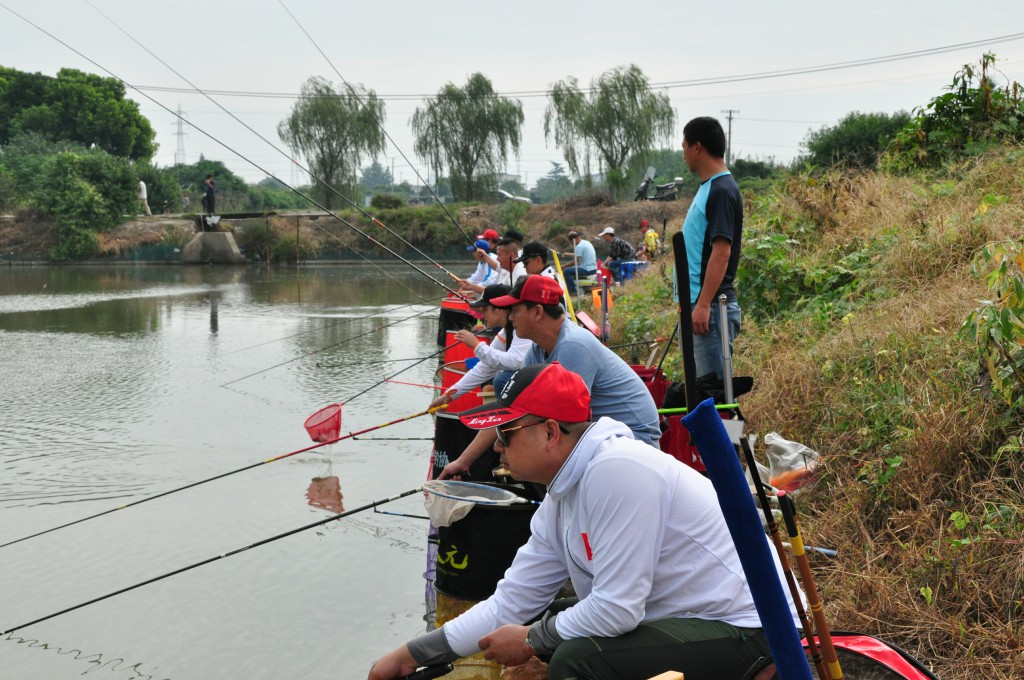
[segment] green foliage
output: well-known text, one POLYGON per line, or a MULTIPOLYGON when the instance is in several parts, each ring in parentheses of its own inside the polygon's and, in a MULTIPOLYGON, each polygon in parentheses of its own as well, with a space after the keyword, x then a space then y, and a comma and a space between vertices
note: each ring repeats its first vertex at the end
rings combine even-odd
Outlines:
POLYGON ((914 109, 912 120, 895 136, 891 152, 884 159, 887 167, 893 170, 905 170, 917 167, 936 167, 948 161, 981 153, 994 145, 1024 142, 1024 110, 1021 85, 1014 81, 999 85, 992 76, 995 66, 995 55, 986 53, 978 64, 967 64, 954 76, 948 92, 932 99, 927 106, 914 109))
POLYGON ((552 168, 544 177, 537 180, 535 188, 531 196, 536 203, 548 203, 568 195, 573 191, 573 183, 566 174, 561 163, 551 161, 552 168))
POLYGON ((293 234, 282 237, 272 244, 271 251, 274 261, 295 262, 297 249, 299 259, 304 260, 313 258, 317 253, 315 245, 308 239, 299 239, 298 244, 298 248, 296 248, 296 238, 293 234))
POLYGON ((893 137, 910 122, 910 115, 902 110, 891 115, 884 113, 862 113, 855 111, 848 114, 833 126, 825 126, 809 133, 803 142, 809 154, 803 160, 821 169, 826 169, 836 165, 856 169, 874 168, 893 137))
POLYGON ((884 504, 891 500, 891 485, 898 469, 904 462, 904 457, 897 455, 868 462, 861 469, 857 477, 858 481, 864 484, 873 491, 877 502, 884 504))
POLYGON ((382 125, 385 118, 385 105, 372 90, 346 84, 339 92, 325 79, 313 76, 302 85, 300 98, 295 104, 289 117, 278 125, 278 134, 292 151, 306 158, 312 175, 319 180, 316 185, 318 196, 329 210, 338 203, 335 191, 350 196, 354 194, 355 176, 364 155, 375 155, 384 152, 385 142, 382 125))
POLYGON ((591 157, 596 156, 607 175, 610 188, 615 195, 622 196, 627 185, 627 161, 654 148, 658 140, 668 140, 674 132, 675 114, 667 94, 652 92, 647 78, 636 64, 612 69, 600 75, 591 82, 588 96, 579 86, 578 80, 572 76, 552 86, 549 104, 545 113, 544 129, 547 138, 554 137, 573 173, 589 179, 591 172, 591 157))
POLYGON ((529 206, 523 202, 509 200, 502 204, 498 209, 496 213, 496 220, 507 229, 520 229, 529 210, 529 206))
POLYGON ((524 115, 521 103, 496 96, 491 81, 481 73, 473 73, 462 89, 448 82, 433 99, 427 100, 425 108, 416 108, 411 120, 411 126, 416 139, 414 147, 418 156, 439 172, 447 167, 454 197, 461 202, 481 199, 488 187, 488 176, 493 177, 507 162, 510 151, 518 156, 521 144, 524 115))
POLYGON ((376 194, 371 200, 371 207, 378 210, 383 209, 394 209, 403 207, 406 205, 404 200, 400 196, 392 194, 376 194))
POLYGON ((0 145, 4 145, 20 133, 34 132, 51 141, 71 141, 87 147, 94 146, 115 156, 148 161, 156 151, 155 134, 149 122, 139 111, 137 103, 125 98, 125 86, 120 80, 86 73, 73 69, 61 69, 55 78, 38 73, 27 73, 0 66, 0 145))
POLYGON ((983 278, 993 295, 993 299, 981 301, 981 305, 968 315, 961 328, 961 334, 975 343, 980 361, 986 369, 993 393, 999 396, 1008 407, 1016 408, 1024 404, 1024 312, 1024 245, 1018 240, 988 244, 979 252, 973 264, 973 273, 983 278))
POLYGON ((365 191, 370 192, 385 187, 390 187, 393 182, 393 178, 390 169, 384 167, 375 159, 371 165, 363 169, 362 176, 362 185, 365 191))

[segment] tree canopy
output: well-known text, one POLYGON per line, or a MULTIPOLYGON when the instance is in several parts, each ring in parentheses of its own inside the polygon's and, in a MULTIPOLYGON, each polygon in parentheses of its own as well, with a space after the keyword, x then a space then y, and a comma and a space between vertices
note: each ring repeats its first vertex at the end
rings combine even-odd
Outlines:
POLYGON ((337 91, 329 81, 319 77, 311 77, 301 87, 301 93, 289 116, 278 125, 278 134, 294 153, 301 154, 307 161, 312 175, 318 180, 318 192, 328 210, 336 204, 334 191, 350 196, 356 184, 356 174, 365 155, 373 156, 385 151, 385 138, 382 126, 385 116, 385 105, 372 90, 346 84, 337 91))
POLYGON ((808 151, 807 160, 816 166, 823 168, 839 165, 854 169, 873 168, 893 138, 911 119, 906 111, 899 111, 891 115, 884 113, 864 113, 852 111, 833 126, 825 126, 810 132, 804 140, 804 145, 808 151))
POLYGON ((572 76, 555 84, 552 88, 544 122, 545 135, 560 147, 572 173, 588 179, 591 173, 591 159, 595 156, 607 175, 610 188, 620 195, 626 184, 626 161, 654 148, 658 141, 668 141, 673 133, 676 117, 666 94, 653 92, 645 75, 635 64, 606 71, 591 82, 589 94, 580 89, 578 80, 572 76))
POLYGON ((424 108, 417 108, 412 117, 411 126, 416 138, 414 148, 418 156, 432 166, 439 175, 441 168, 447 168, 456 200, 474 200, 482 195, 484 182, 480 175, 493 176, 507 162, 510 151, 518 157, 520 149, 524 116, 522 105, 518 100, 508 100, 497 96, 489 79, 481 73, 473 73, 462 89, 449 82, 440 90, 435 98, 426 100, 424 108))
POLYGON ((113 155, 147 162, 156 151, 155 134, 148 120, 140 112, 137 103, 125 98, 125 86, 121 81, 72 69, 61 69, 55 78, 38 73, 28 73, 0 66, 0 145, 5 145, 19 133, 38 133, 48 140, 76 142, 86 147, 94 146, 113 155))

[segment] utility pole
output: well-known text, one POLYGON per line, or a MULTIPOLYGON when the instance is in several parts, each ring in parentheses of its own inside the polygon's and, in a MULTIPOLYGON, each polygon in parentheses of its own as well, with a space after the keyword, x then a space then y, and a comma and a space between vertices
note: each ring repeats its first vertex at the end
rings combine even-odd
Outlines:
POLYGON ((177 110, 176 131, 177 143, 175 157, 175 165, 185 165, 185 155, 184 138, 185 134, 183 128, 183 114, 179 103, 177 110))
POLYGON ((726 156, 725 160, 727 166, 731 164, 731 132, 733 115, 741 112, 738 110, 727 109, 721 112, 726 114, 728 123, 727 143, 726 156))

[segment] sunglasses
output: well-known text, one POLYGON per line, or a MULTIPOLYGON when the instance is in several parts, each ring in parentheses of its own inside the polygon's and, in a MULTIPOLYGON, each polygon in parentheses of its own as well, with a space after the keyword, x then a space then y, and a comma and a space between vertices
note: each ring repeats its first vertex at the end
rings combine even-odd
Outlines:
POLYGON ((496 428, 497 441, 504 447, 509 447, 509 440, 507 433, 522 429, 544 424, 548 420, 542 420, 537 422, 501 429, 503 428, 496 428))

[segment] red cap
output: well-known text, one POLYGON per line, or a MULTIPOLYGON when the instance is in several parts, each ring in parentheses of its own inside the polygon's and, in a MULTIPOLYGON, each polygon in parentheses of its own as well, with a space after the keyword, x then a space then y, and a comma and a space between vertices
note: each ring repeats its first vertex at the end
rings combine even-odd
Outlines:
POLYGON ((591 419, 590 394, 582 378, 556 362, 549 364, 537 364, 526 367, 513 374, 495 401, 463 412, 459 416, 462 423, 472 429, 484 429, 503 425, 528 415, 570 423, 583 422, 591 419))
POLYGON ((549 305, 556 305, 560 303, 563 293, 561 286, 555 279, 541 275, 531 275, 524 278, 520 278, 510 295, 493 299, 490 304, 496 307, 507 307, 524 302, 530 302, 549 305))
POLYGON ((644 228, 649 226, 649 223, 647 219, 642 219, 640 223, 640 228, 644 228))
POLYGON ((497 231, 493 229, 488 229, 483 232, 482 237, 487 240, 499 240, 499 235, 497 231))

